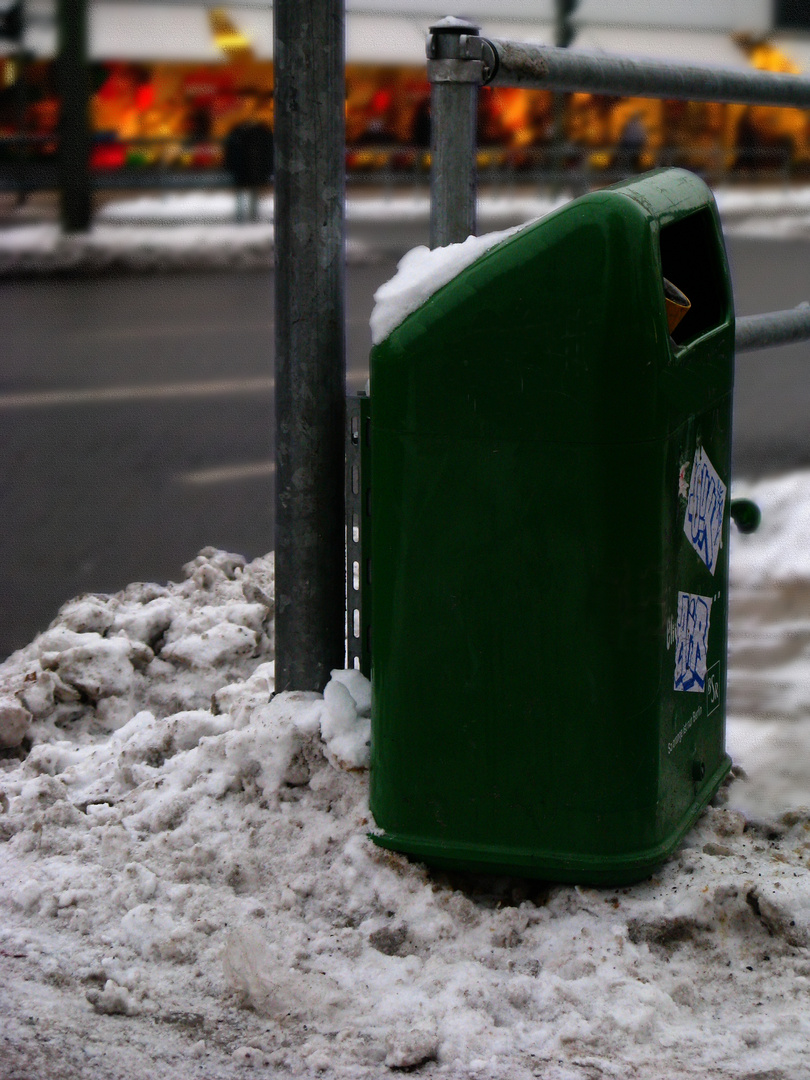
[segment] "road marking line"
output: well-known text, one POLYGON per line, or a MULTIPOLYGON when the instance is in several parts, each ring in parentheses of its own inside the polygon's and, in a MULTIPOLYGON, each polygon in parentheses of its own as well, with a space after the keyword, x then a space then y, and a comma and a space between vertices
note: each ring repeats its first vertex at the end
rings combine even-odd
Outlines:
POLYGON ((271 377, 256 377, 252 378, 212 380, 203 382, 186 382, 166 384, 118 386, 82 389, 62 389, 0 394, 0 411, 92 404, 101 404, 191 398, 220 397, 267 393, 273 391, 275 380, 271 377))
POLYGON ((174 478, 177 483, 192 485, 211 485, 253 479, 269 477, 275 475, 275 462, 271 461, 258 462, 208 468, 177 474, 174 478))

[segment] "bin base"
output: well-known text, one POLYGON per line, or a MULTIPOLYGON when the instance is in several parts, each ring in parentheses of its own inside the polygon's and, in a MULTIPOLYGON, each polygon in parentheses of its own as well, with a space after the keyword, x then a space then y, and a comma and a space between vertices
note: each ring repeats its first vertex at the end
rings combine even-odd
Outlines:
POLYGON ((623 854, 606 856, 568 854, 557 852, 466 844, 455 844, 390 832, 384 830, 368 834, 376 845, 408 855, 435 868, 597 886, 621 886, 640 881, 648 877, 675 852, 687 832, 691 829, 730 771, 732 762, 727 753, 716 771, 704 782, 688 812, 673 831, 660 843, 652 847, 623 854))

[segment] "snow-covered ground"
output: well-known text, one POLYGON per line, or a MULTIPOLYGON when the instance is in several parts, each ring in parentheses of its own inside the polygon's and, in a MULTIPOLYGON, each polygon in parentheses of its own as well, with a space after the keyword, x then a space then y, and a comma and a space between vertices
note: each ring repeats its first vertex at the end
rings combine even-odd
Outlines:
MULTIPOLYGON (((178 193, 119 200, 100 210, 90 233, 64 236, 56 224, 12 225, 0 231, 0 274, 33 274, 47 272, 174 269, 227 267, 246 268, 270 266, 273 256, 273 196, 261 199, 259 223, 235 224, 235 196, 230 191, 178 193)), ((732 188, 715 192, 726 231, 738 235, 777 237, 810 237, 810 188, 765 190, 732 188)), ((427 193, 416 189, 413 194, 382 196, 354 195, 347 200, 347 222, 364 226, 427 223, 430 211, 427 193)), ((486 194, 479 199, 479 228, 481 232, 503 229, 544 215, 569 198, 508 193, 486 194)), ((374 241, 350 240, 346 255, 351 262, 373 261, 377 254, 374 241)))
POLYGON ((728 743, 738 771, 672 860, 649 881, 623 889, 597 889, 439 874, 372 845, 367 800, 368 683, 355 672, 336 672, 323 694, 273 694, 271 619, 273 608, 273 559, 245 560, 206 548, 176 585, 135 584, 115 596, 88 596, 67 603, 48 630, 0 667, 0 737, 8 745, 0 760, 0 1076, 5 1080, 223 1080, 235 1076, 382 1078, 409 1067, 430 1078, 498 1080, 797 1078, 810 1074, 810 550, 810 472, 739 488, 763 507, 761 531, 733 538, 728 743))
MULTIPOLYGON (((166 224, 184 222, 233 222, 236 211, 235 196, 229 192, 194 192, 182 194, 170 193, 157 196, 143 196, 111 203, 98 213, 98 220, 108 223, 166 224)), ((391 220, 403 222, 428 222, 430 214, 430 199, 426 186, 419 186, 410 192, 394 191, 386 195, 350 194, 346 202, 346 218, 349 223, 384 223, 391 220)), ((506 188, 502 194, 484 194, 478 200, 479 217, 490 227, 503 217, 527 220, 544 214, 570 199, 569 195, 554 197, 513 192, 506 188)), ((274 221, 274 197, 270 194, 259 201, 259 219, 268 222, 274 221)))
MULTIPOLYGON (((121 270, 138 272, 195 269, 253 269, 272 266, 274 246, 274 228, 272 223, 236 224, 203 223, 191 224, 109 224, 100 219, 87 234, 63 234, 56 224, 46 223, 10 227, 0 232, 0 274, 79 273, 121 270)), ((360 241, 352 240, 347 243, 347 262, 364 263, 375 259, 374 251, 360 241)))
MULTIPOLYGON (((143 196, 111 203, 99 213, 98 220, 105 222, 133 223, 234 222, 236 204, 233 193, 215 192, 168 193, 158 196, 143 196)), ((718 189, 715 194, 721 214, 729 220, 755 216, 810 215, 810 188, 784 187, 763 188, 736 186, 718 189)), ((424 188, 415 188, 412 193, 394 192, 388 195, 351 195, 347 200, 346 214, 348 222, 397 220, 408 221, 428 221, 430 211, 429 195, 424 188)), ((526 186, 517 194, 507 187, 500 194, 484 193, 478 199, 479 218, 493 228, 499 218, 516 216, 525 220, 541 216, 569 199, 569 195, 532 195, 526 186)), ((274 216, 274 196, 268 196, 260 200, 259 217, 271 223, 274 216)))

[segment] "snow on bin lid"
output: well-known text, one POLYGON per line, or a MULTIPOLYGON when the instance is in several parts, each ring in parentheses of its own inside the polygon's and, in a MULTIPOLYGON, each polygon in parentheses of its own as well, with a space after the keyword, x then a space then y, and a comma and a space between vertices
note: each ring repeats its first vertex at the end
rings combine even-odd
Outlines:
POLYGON ((436 292, 496 244, 538 220, 532 219, 515 227, 478 236, 469 236, 465 241, 430 250, 427 246, 418 246, 407 252, 399 262, 395 276, 379 287, 374 295, 375 305, 370 320, 373 344, 377 345, 436 292))

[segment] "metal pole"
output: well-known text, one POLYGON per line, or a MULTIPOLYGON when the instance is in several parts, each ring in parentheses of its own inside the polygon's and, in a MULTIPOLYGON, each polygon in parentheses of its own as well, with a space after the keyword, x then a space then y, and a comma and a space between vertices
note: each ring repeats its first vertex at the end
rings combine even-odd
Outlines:
POLYGON ((489 81, 493 85, 511 86, 562 91, 584 91, 604 94, 752 104, 810 107, 810 79, 791 75, 692 65, 680 65, 631 59, 626 57, 590 54, 579 51, 494 39, 485 42, 494 51, 497 65, 489 81))
MULTIPOLYGON (((562 93, 554 93, 552 101, 553 122, 552 127, 552 159, 553 191, 560 191, 564 166, 564 148, 566 141, 565 121, 566 99, 562 93)), ((574 40, 576 33, 571 17, 579 0, 555 0, 555 45, 559 48, 567 48, 574 40)))
POLYGON ((80 232, 89 230, 92 214, 92 199, 90 169, 91 138, 89 109, 90 101, 90 84, 87 54, 87 0, 58 0, 58 77, 61 105, 59 129, 59 162, 60 218, 65 232, 80 232))
POLYGON ((735 326, 735 350, 739 353, 790 344, 810 339, 810 303, 804 302, 795 308, 757 315, 737 318, 735 326))
POLYGON ((276 0, 274 5, 275 41, 275 120, 276 499, 275 530, 276 585, 275 648, 277 690, 323 690, 332 668, 343 666, 345 657, 345 592, 344 445, 345 407, 344 106, 344 0, 276 0))
POLYGON ((22 0, 17 1, 0 16, 0 39, 11 41, 14 47, 11 56, 13 74, 14 128, 19 139, 11 144, 12 160, 16 159, 18 166, 17 181, 17 206, 23 205, 26 197, 26 168, 28 157, 26 139, 26 102, 25 63, 26 54, 24 45, 25 29, 25 15, 22 0))
POLYGON ((429 79, 431 83, 431 208, 430 243, 432 248, 462 241, 476 233, 477 157, 477 114, 478 90, 484 78, 484 62, 475 47, 481 42, 478 26, 465 20, 448 17, 431 26, 427 47, 429 79))

